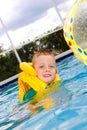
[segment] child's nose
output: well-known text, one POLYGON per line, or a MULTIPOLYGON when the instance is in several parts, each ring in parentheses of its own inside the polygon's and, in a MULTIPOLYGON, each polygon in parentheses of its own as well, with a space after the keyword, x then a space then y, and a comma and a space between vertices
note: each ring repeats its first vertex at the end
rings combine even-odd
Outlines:
POLYGON ((46 71, 50 71, 49 67, 46 67, 46 71))

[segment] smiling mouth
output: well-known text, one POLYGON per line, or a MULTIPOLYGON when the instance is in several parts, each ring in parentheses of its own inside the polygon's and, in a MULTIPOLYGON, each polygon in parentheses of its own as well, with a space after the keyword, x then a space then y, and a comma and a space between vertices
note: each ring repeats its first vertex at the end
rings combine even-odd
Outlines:
POLYGON ((46 75, 43 76, 45 77, 51 77, 51 75, 50 74, 46 74, 46 75))

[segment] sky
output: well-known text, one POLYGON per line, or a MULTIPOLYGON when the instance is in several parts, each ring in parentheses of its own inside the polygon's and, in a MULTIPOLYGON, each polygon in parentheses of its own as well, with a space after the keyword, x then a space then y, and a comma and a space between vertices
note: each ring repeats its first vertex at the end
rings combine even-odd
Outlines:
MULTIPOLYGON (((58 26, 61 26, 62 24, 61 20, 60 20, 58 15, 53 5, 53 0, 4 0, 0 0, 0 47, 1 45, 4 50, 8 49, 11 47, 11 43, 10 43, 8 38, 5 32, 5 30, 6 30, 11 40, 15 47, 18 47, 23 45, 24 41, 27 42, 29 38, 30 40, 30 41, 43 34, 50 30, 51 30, 58 26), (1 21, 2 21, 4 25, 4 29, 1 23, 1 21)), ((55 0, 56 2, 57 7, 63 19, 66 18, 72 7, 75 1, 76 0, 55 0)))

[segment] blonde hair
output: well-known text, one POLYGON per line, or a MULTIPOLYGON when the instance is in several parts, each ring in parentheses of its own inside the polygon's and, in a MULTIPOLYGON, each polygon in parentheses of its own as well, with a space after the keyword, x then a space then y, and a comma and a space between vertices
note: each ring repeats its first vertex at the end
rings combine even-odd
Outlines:
POLYGON ((34 67, 37 57, 41 55, 51 55, 54 59, 55 61, 55 57, 53 53, 52 52, 52 51, 45 49, 40 49, 40 50, 34 53, 32 60, 33 67, 34 67))

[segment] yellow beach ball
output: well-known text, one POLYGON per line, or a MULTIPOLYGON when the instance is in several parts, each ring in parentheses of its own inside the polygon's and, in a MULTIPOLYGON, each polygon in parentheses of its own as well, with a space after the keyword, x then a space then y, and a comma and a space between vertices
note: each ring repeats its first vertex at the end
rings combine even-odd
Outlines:
POLYGON ((64 31, 64 36, 66 41, 68 45, 71 49, 75 55, 77 59, 81 61, 86 65, 87 65, 87 0, 76 0, 68 16, 65 21, 63 29, 64 31))

